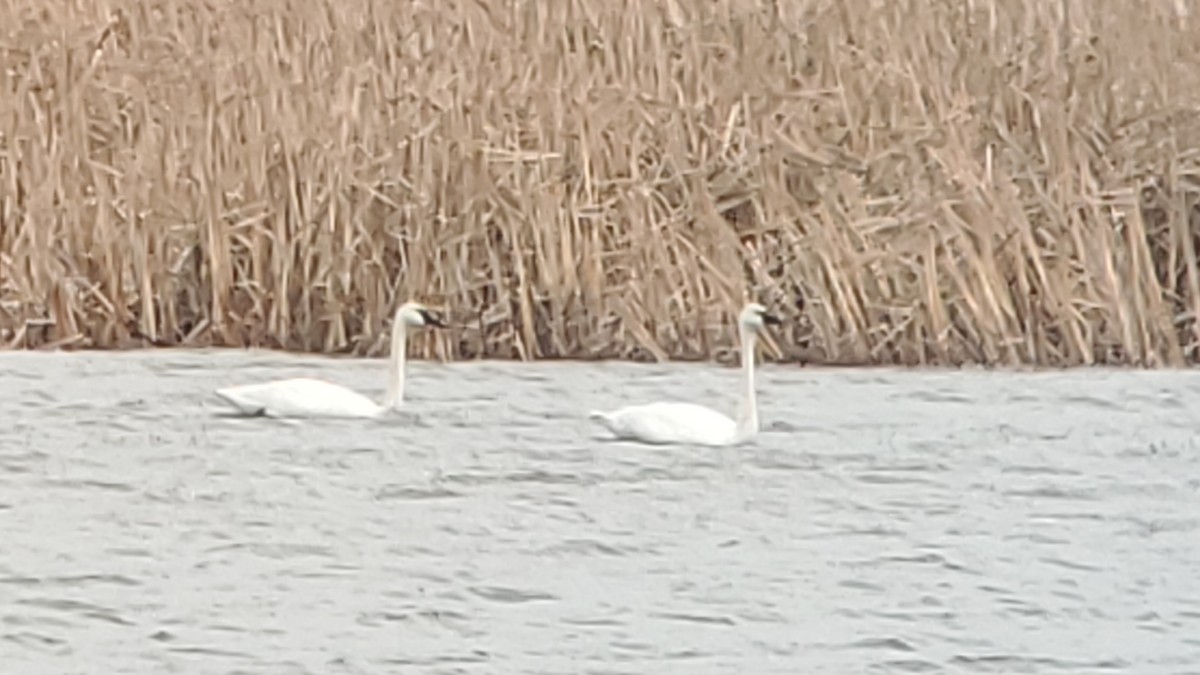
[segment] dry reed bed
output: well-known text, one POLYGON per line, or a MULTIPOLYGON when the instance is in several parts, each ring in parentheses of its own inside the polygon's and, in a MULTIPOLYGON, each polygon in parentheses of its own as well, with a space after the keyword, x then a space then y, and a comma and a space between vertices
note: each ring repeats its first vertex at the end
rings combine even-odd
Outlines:
POLYGON ((249 345, 378 354, 391 308, 412 294, 452 307, 460 328, 418 340, 413 350, 428 356, 702 358, 720 356, 732 341, 727 321, 746 293, 780 305, 794 321, 769 347, 771 357, 850 363, 1181 364, 1197 358, 1200 31, 1170 0, 1099 3, 1083 0, 826 0, 809 2, 642 0, 335 0, 82 0, 60 3, 1 0, 3 71, 0 75, 0 336, 12 346, 249 345), (809 299, 802 317, 792 301, 797 291, 809 299))

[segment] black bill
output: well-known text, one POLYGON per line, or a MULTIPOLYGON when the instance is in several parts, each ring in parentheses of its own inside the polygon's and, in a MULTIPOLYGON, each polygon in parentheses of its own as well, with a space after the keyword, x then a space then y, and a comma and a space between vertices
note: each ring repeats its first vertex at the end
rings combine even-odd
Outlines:
POLYGON ((433 310, 426 309, 418 310, 423 320, 425 326, 439 328, 447 328, 448 326, 441 314, 433 310))

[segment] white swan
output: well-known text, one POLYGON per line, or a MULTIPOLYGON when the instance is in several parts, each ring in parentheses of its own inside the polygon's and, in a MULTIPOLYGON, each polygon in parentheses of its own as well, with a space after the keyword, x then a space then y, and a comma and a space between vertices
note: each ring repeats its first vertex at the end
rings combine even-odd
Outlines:
POLYGON ((631 440, 651 444, 685 443, 714 446, 731 445, 742 441, 758 433, 758 421, 754 377, 754 358, 757 335, 766 325, 780 325, 780 320, 767 312, 766 307, 754 302, 745 305, 739 316, 739 333, 742 352, 741 357, 745 388, 736 421, 721 413, 701 405, 679 402, 661 402, 625 407, 609 412, 591 411, 589 417, 600 422, 619 440, 631 440))
POLYGON ((387 394, 384 403, 380 405, 361 394, 342 386, 310 378, 295 378, 256 384, 216 389, 215 394, 243 415, 281 417, 376 417, 391 409, 399 408, 403 401, 405 366, 408 328, 431 327, 445 328, 446 325, 436 313, 417 302, 407 302, 397 309, 393 322, 387 394))

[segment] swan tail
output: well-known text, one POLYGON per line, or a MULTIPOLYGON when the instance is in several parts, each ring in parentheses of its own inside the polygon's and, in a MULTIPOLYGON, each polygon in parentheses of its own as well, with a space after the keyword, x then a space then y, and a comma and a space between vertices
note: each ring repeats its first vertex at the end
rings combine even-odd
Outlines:
POLYGON ((213 394, 217 398, 229 405, 236 408, 240 408, 240 402, 234 393, 229 389, 223 389, 214 389, 213 394))
POLYGON ((253 404, 245 400, 239 395, 235 388, 223 388, 214 390, 215 396, 233 408, 236 413, 245 416, 257 417, 266 416, 267 411, 265 406, 253 404))
POLYGON ((592 410, 588 412, 588 419, 599 423, 599 425, 616 437, 621 437, 623 434, 622 426, 619 420, 618 411, 607 412, 596 410, 592 410))

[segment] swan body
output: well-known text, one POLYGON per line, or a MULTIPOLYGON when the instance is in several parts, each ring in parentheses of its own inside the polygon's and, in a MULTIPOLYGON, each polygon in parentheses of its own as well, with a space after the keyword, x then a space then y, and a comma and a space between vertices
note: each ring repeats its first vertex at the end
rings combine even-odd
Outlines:
POLYGON ((754 350, 758 332, 768 325, 777 325, 781 322, 758 303, 748 303, 739 315, 739 331, 742 349, 742 368, 745 386, 737 420, 705 406, 684 402, 658 402, 624 407, 610 412, 592 411, 588 417, 597 421, 610 431, 616 440, 628 440, 651 444, 669 444, 676 443, 715 446, 732 445, 745 440, 758 432, 758 421, 754 381, 754 350))
POLYGON ((404 371, 408 329, 415 327, 445 327, 445 323, 433 312, 416 302, 407 302, 397 310, 393 323, 387 396, 382 404, 343 386, 310 378, 295 378, 217 389, 214 393, 241 415, 279 417, 376 417, 400 406, 403 401, 404 371))
POLYGON ((290 417, 372 417, 382 414, 385 408, 364 395, 339 385, 309 378, 294 378, 270 382, 219 389, 214 393, 242 414, 250 416, 290 417))
POLYGON ((705 406, 684 402, 657 402, 642 405, 625 407, 611 412, 592 411, 589 416, 603 424, 619 440, 634 440, 649 444, 685 443, 703 445, 724 445, 734 442, 737 431, 737 423, 728 416, 705 406))

